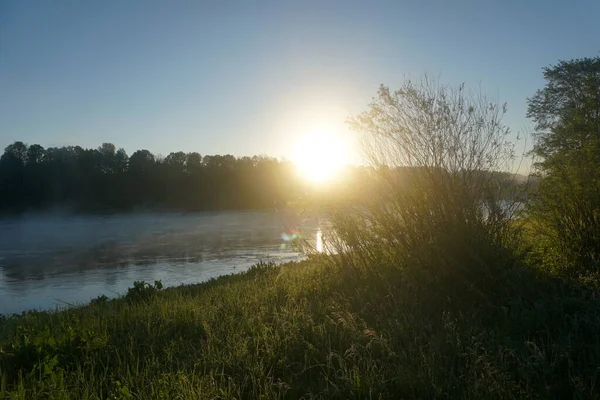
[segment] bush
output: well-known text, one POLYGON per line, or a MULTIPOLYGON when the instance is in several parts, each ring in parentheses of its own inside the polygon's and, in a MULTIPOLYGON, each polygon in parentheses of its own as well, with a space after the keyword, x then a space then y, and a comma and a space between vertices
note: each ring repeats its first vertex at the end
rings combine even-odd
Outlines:
POLYGON ((368 110, 351 120, 352 126, 361 133, 366 155, 374 166, 373 184, 376 189, 370 199, 355 206, 337 211, 332 218, 337 241, 333 244, 342 264, 366 269, 384 266, 401 270, 405 279, 410 279, 422 292, 445 299, 457 306, 494 300, 506 287, 497 283, 521 266, 514 246, 519 234, 511 222, 513 209, 505 204, 512 200, 506 197, 506 186, 511 184, 509 175, 496 172, 511 165, 514 155, 514 143, 508 139, 509 130, 500 123, 507 107, 493 104, 480 95, 469 95, 463 84, 457 87, 438 85, 426 79, 417 83, 410 81, 394 92, 382 86, 368 110))
POLYGON ((150 299, 155 296, 158 291, 162 290, 163 286, 161 281, 159 280, 154 282, 154 285, 152 285, 143 281, 135 281, 133 287, 129 288, 127 293, 124 297, 129 301, 145 301, 150 299))
POLYGON ((109 298, 105 295, 101 295, 91 300, 90 303, 92 305, 102 304, 106 304, 108 302, 109 298))

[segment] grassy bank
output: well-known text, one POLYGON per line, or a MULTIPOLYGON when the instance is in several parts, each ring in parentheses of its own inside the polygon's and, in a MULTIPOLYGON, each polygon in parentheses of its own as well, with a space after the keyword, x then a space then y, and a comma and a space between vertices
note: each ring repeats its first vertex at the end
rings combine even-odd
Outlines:
POLYGON ((514 275, 515 292, 493 304, 454 307, 444 298, 412 286, 398 269, 374 267, 368 271, 343 268, 317 258, 280 267, 262 264, 241 275, 228 276, 197 285, 160 290, 137 288, 127 297, 111 301, 99 300, 87 306, 56 313, 28 313, 0 321, 0 399, 54 398, 58 399, 241 398, 578 398, 593 398, 599 395, 600 327, 600 304, 593 296, 594 290, 579 283, 569 283, 524 270, 514 275))

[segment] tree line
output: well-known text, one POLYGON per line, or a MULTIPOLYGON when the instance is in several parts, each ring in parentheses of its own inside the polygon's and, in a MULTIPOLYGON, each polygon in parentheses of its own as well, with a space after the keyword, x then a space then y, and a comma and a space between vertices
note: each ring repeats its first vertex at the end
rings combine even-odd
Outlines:
POLYGON ((175 152, 163 157, 157 156, 146 150, 139 150, 128 156, 125 150, 107 142, 96 149, 85 149, 79 146, 51 147, 46 149, 38 144, 29 145, 18 141, 8 145, 0 159, 0 214, 19 213, 32 210, 63 210, 69 212, 120 212, 141 210, 190 211, 233 209, 257 209, 272 208, 291 199, 300 189, 294 167, 290 162, 264 156, 244 157, 237 158, 231 155, 201 155, 195 152, 175 152))

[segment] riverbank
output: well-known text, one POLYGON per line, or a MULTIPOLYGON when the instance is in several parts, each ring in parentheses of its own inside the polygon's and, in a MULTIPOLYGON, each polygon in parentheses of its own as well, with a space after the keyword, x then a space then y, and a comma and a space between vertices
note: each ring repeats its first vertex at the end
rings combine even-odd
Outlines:
MULTIPOLYGON (((260 260, 272 260, 278 263, 297 261, 300 257, 282 235, 285 231, 284 221, 276 211, 245 213, 151 214, 125 215, 109 217, 31 218, 8 223, 0 220, 0 314, 11 314, 33 309, 51 310, 68 305, 87 304, 93 298, 103 294, 113 297, 124 294, 134 281, 143 280, 150 281, 161 280, 165 287, 202 282, 213 277, 244 271, 260 260)), ((302 227, 307 236, 315 237, 319 227, 313 220, 304 220, 302 227)))
POLYGON ((96 299, 90 305, 54 313, 26 313, 0 321, 0 399, 68 398, 89 399, 120 399, 309 398, 591 398, 599 395, 597 366, 600 359, 600 306, 589 287, 534 275, 506 277, 516 285, 513 293, 493 305, 470 304, 456 309, 431 293, 412 287, 399 270, 375 267, 369 271, 345 269, 321 257, 280 266, 261 263, 243 274, 224 276, 201 284, 165 289, 139 286, 117 300, 96 299))

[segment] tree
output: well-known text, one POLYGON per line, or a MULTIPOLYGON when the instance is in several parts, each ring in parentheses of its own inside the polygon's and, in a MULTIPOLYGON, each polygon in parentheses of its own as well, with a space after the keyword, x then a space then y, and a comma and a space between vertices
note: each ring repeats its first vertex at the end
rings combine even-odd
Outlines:
POLYGON ((116 172, 116 146, 111 143, 103 143, 97 150, 99 156, 100 168, 103 173, 112 173, 116 172))
POLYGON ((195 175, 199 173, 202 167, 202 158, 200 154, 196 152, 192 152, 187 154, 186 163, 186 171, 191 175, 195 175))
POLYGON ((570 267, 597 268, 600 264, 600 57, 561 61, 542 70, 547 85, 528 100, 528 116, 536 123, 535 141, 532 153, 537 157, 535 164, 541 183, 529 207, 529 211, 539 231, 564 258, 563 263, 570 267))
POLYGON ((534 153, 542 159, 542 164, 550 161, 551 157, 580 147, 592 138, 600 134, 597 128, 600 115, 600 94, 598 90, 600 83, 600 57, 560 61, 557 65, 544 68, 543 75, 547 82, 545 87, 537 92, 532 98, 528 99, 528 117, 533 119, 536 125, 534 153))
POLYGON ((135 173, 143 174, 148 173, 152 170, 155 164, 155 157, 150 151, 146 150, 138 150, 132 154, 129 160, 129 171, 135 173))
POLYGON ((120 173, 124 173, 127 170, 129 162, 129 158, 126 152, 123 148, 121 148, 116 152, 115 157, 115 164, 116 172, 120 173))
POLYGON ((29 147, 27 153, 27 163, 30 164, 41 164, 45 159, 45 150, 42 146, 38 144, 34 144, 29 147))
POLYGON ((186 153, 185 153, 181 151, 177 152, 173 152, 168 155, 165 159, 165 163, 174 167, 182 171, 185 169, 185 165, 186 163, 187 157, 186 153))
POLYGON ((26 198, 25 171, 25 166, 27 159, 28 146, 22 142, 17 141, 5 148, 5 152, 0 158, 0 195, 4 200, 5 207, 12 211, 19 211, 22 207, 26 198))
POLYGON ((23 166, 27 162, 28 146, 21 141, 17 141, 12 144, 6 147, 4 153, 1 158, 4 162, 13 163, 16 167, 16 165, 23 166))

